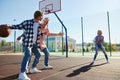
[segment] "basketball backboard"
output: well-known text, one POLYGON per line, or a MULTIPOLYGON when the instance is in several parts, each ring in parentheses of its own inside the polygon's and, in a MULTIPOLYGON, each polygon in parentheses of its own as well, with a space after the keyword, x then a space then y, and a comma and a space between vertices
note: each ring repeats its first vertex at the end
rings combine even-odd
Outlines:
POLYGON ((42 0, 40 1, 39 2, 39 10, 44 12, 44 14, 47 14, 59 11, 61 11, 61 0, 42 0))

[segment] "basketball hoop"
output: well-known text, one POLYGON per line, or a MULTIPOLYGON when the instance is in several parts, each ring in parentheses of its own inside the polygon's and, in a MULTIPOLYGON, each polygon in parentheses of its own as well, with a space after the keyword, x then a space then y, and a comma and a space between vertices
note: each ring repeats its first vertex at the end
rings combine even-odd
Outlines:
POLYGON ((43 14, 48 14, 53 13, 59 11, 61 11, 61 0, 41 0, 39 3, 39 10, 43 11, 45 13, 43 14))

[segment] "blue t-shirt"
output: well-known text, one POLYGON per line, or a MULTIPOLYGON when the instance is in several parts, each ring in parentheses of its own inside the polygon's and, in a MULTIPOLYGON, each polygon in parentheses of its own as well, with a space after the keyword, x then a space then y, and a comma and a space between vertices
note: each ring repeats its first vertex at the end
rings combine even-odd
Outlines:
POLYGON ((96 36, 95 39, 95 44, 98 44, 99 45, 103 43, 104 39, 104 37, 102 36, 96 36))

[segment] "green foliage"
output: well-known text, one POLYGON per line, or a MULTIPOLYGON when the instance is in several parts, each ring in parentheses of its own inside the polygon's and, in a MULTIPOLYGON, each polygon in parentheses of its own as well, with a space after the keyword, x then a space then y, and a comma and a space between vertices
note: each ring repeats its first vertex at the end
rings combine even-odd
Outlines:
POLYGON ((117 45, 115 44, 111 44, 111 46, 109 45, 110 44, 105 42, 104 45, 106 51, 110 51, 111 48, 111 51, 117 51, 117 45))
POLYGON ((116 44, 112 44, 112 51, 117 51, 117 45, 116 44))
POLYGON ((0 43, 1 48, 3 46, 8 46, 9 44, 10 43, 6 42, 7 41, 3 39, 0 43))

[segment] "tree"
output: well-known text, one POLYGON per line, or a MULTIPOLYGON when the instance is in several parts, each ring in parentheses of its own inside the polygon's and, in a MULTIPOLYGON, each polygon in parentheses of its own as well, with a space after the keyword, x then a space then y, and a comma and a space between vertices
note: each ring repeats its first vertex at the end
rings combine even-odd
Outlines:
MULTIPOLYGON (((109 44, 105 42, 104 45, 106 51, 110 51, 110 45, 109 44)), ((111 44, 111 50, 113 51, 117 51, 117 48, 116 44, 111 44)))
POLYGON ((6 42, 7 41, 3 39, 0 44, 0 46, 7 46, 9 44, 6 42))
POLYGON ((117 51, 117 47, 116 44, 112 44, 112 51, 117 51))

